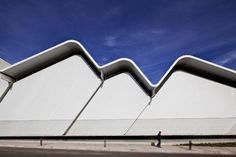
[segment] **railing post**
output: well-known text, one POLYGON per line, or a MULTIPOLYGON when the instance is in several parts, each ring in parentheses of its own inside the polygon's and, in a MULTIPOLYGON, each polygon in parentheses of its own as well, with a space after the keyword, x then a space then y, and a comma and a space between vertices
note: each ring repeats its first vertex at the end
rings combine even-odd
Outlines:
POLYGON ((40 146, 44 145, 43 144, 43 141, 41 137, 40 139, 40 146))
POLYGON ((106 140, 104 140, 104 147, 106 147, 106 140))
POLYGON ((190 139, 189 144, 189 150, 192 150, 192 141, 190 139))

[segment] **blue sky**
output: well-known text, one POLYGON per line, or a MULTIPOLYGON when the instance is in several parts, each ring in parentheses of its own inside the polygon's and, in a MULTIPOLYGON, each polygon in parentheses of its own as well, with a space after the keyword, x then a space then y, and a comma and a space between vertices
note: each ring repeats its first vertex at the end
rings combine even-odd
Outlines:
POLYGON ((0 57, 12 64, 69 39, 74 39, 80 41, 98 63, 102 65, 119 58, 124 57, 132 59, 146 75, 152 83, 157 83, 174 61, 178 57, 185 54, 192 55, 229 68, 236 70, 236 1, 232 0, 127 0, 24 0, 0 0, 0 57))

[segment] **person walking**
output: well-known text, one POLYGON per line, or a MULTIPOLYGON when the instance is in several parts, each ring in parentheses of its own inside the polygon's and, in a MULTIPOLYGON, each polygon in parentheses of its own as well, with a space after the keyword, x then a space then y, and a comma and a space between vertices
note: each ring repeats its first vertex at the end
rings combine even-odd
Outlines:
POLYGON ((157 135, 157 142, 158 142, 156 146, 160 148, 161 148, 161 131, 159 131, 157 135))

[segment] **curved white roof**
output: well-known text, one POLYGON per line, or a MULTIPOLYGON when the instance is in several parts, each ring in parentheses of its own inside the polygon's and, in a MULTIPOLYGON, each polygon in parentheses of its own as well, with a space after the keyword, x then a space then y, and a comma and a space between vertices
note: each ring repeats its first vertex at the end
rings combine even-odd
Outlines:
POLYGON ((114 76, 125 72, 130 74, 135 80, 142 89, 151 97, 155 95, 168 79, 172 73, 178 70, 184 71, 214 81, 227 85, 234 87, 236 87, 236 72, 232 70, 226 68, 209 62, 192 56, 182 56, 177 59, 166 73, 162 78, 157 84, 152 84, 138 67, 132 60, 126 58, 122 58, 114 61, 102 66, 99 66, 82 45, 78 41, 70 40, 56 46, 42 52, 24 60, 10 66, 2 70, 1 69, 1 73, 6 75, 10 77, 16 81, 28 76, 38 71, 58 62, 67 58, 74 55, 80 55, 97 75, 99 78, 108 79, 114 76))
POLYGON ((9 66, 10 66, 10 64, 1 58, 0 59, 0 69, 3 69, 9 66))

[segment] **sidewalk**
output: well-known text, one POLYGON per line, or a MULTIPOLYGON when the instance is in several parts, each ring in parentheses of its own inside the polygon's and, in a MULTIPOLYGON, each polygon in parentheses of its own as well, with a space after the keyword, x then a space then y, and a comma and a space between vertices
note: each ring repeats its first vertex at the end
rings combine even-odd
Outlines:
MULTIPOLYGON (((109 140, 105 141, 101 140, 49 140, 43 140, 41 147, 39 140, 0 140, 0 147, 8 147, 27 148, 50 149, 82 150, 103 151, 108 151, 131 152, 135 152, 158 153, 176 153, 187 154, 191 153, 200 154, 236 154, 236 147, 221 147, 199 146, 192 146, 192 150, 188 150, 188 146, 178 146, 175 144, 186 143, 189 141, 187 140, 163 140, 162 148, 159 148, 151 146, 151 140, 147 141, 142 140, 138 141, 134 140, 109 140)), ((191 140, 195 143, 217 142, 213 140, 209 140, 203 139, 205 140, 191 140)), ((229 139, 222 141, 219 142, 227 142, 236 141, 233 139, 229 139)))

